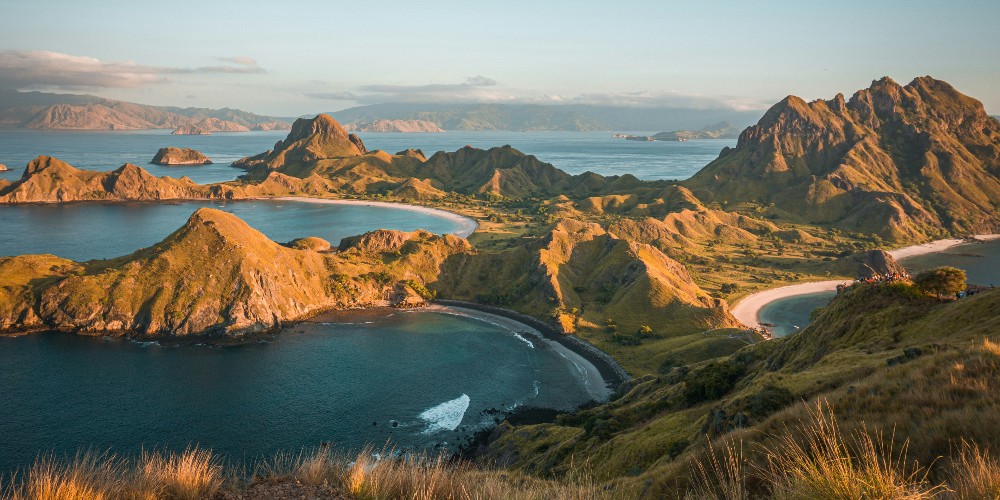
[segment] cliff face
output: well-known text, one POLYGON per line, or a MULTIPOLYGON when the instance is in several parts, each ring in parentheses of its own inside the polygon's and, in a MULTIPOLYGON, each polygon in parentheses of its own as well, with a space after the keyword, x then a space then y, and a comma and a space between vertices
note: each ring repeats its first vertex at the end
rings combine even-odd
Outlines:
POLYGON ((166 147, 168 148, 160 148, 150 163, 161 165, 204 165, 213 163, 210 159, 200 152, 194 149, 186 148, 166 147))
POLYGON ((52 329, 93 334, 122 334, 141 337, 180 336, 199 334, 239 335, 276 329, 283 323, 304 318, 322 309, 392 304, 393 297, 409 300, 411 287, 435 279, 439 263, 454 253, 468 250, 468 244, 460 238, 435 236, 424 232, 394 234, 390 237, 408 245, 406 254, 389 260, 380 246, 374 244, 364 248, 347 247, 342 254, 319 251, 312 245, 281 246, 230 214, 207 208, 196 211, 186 224, 159 244, 116 260, 78 263, 50 256, 23 256, 0 259, 0 332, 52 329))
POLYGON ((962 94, 946 83, 924 76, 903 87, 885 77, 846 101, 841 94, 829 101, 806 102, 792 95, 770 109, 758 123, 742 132, 736 149, 726 151, 686 183, 698 197, 707 200, 771 204, 777 215, 810 223, 831 224, 848 230, 879 234, 894 240, 924 239, 946 233, 990 232, 1000 230, 1000 122, 986 115, 982 103, 962 94))

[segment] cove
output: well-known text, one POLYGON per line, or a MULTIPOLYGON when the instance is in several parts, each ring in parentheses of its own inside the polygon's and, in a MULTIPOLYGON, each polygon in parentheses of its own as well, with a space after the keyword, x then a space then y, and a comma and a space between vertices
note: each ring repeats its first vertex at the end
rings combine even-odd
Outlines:
POLYGON ((31 464, 39 453, 71 454, 87 449, 134 455, 144 449, 182 450, 191 444, 209 448, 235 464, 249 464, 280 451, 294 452, 326 442, 350 452, 370 443, 380 448, 387 441, 400 448, 433 450, 436 445, 458 445, 477 430, 493 426, 505 411, 524 406, 571 410, 588 401, 606 399, 610 392, 590 365, 551 342, 536 336, 531 328, 491 315, 458 309, 349 311, 324 315, 286 329, 272 340, 237 346, 174 345, 48 333, 0 339, 0 403, 5 415, 0 421, 3 451, 0 455, 0 475, 31 464))
MULTIPOLYGON (((987 286, 1000 284, 1000 240, 993 240, 985 243, 962 244, 942 251, 902 258, 898 261, 911 273, 915 274, 921 271, 942 266, 951 266, 966 270, 968 283, 987 286)), ((776 300, 765 305, 759 312, 760 322, 774 324, 769 329, 775 337, 785 336, 805 328, 809 323, 809 315, 815 308, 825 307, 837 293, 829 291, 792 296, 776 300)))
POLYGON ((0 207, 0 256, 27 254, 51 254, 78 261, 118 257, 155 244, 183 225, 194 211, 202 207, 211 207, 233 213, 274 241, 286 242, 299 237, 316 236, 327 240, 336 246, 342 238, 381 228, 408 231, 424 229, 434 233, 467 235, 471 221, 443 212, 417 211, 389 204, 331 204, 286 200, 134 202, 122 203, 82 202, 78 203, 9 205, 0 207))

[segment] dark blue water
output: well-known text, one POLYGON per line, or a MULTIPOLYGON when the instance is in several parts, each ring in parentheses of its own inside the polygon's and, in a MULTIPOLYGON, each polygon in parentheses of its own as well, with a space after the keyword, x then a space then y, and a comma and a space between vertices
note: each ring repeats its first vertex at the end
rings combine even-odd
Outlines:
MULTIPOLYGON (((174 135, 165 130, 105 132, 2 130, 0 134, 0 161, 9 167, 10 171, 0 173, 0 179, 15 180, 21 177, 25 165, 35 157, 44 154, 56 157, 76 167, 103 171, 112 170, 127 162, 139 165, 158 176, 188 176, 200 184, 233 180, 244 172, 228 166, 232 161, 273 148, 275 142, 284 138, 287 131, 232 133, 218 133, 210 136, 174 135), (167 146, 194 148, 207 155, 216 164, 204 166, 160 166, 148 164, 158 149, 167 146)), ((380 149, 393 153, 410 148, 422 149, 428 156, 437 151, 454 151, 466 145, 482 148, 509 145, 573 174, 591 171, 606 175, 632 174, 643 179, 686 179, 717 157, 724 146, 735 146, 735 140, 695 140, 684 142, 639 142, 612 138, 609 132, 492 132, 398 133, 360 133, 368 149, 380 149)))
POLYGON ((130 454, 145 448, 181 450, 192 443, 207 447, 238 464, 327 442, 351 451, 371 442, 380 448, 387 440, 400 447, 427 448, 440 443, 460 444, 471 432, 495 422, 484 410, 525 405, 570 409, 590 399, 595 388, 586 386, 578 368, 550 344, 477 319, 432 312, 373 312, 319 319, 284 331, 273 341, 238 346, 214 347, 203 345, 166 346, 115 339, 88 338, 54 333, 0 339, 0 475, 31 463, 39 453, 73 454, 81 448, 130 454))
POLYGON ((229 166, 234 160, 273 148, 275 142, 284 138, 288 131, 221 133, 208 136, 186 135, 171 135, 170 131, 162 130, 108 132, 67 131, 2 130, 0 134, 0 163, 6 164, 10 171, 0 173, 0 179, 15 180, 20 178, 27 163, 39 155, 50 155, 78 168, 101 171, 113 170, 125 163, 132 163, 140 166, 157 176, 188 177, 201 184, 232 180, 246 172, 229 166), (169 146, 194 148, 208 156, 215 164, 200 166, 160 166, 149 163, 158 149, 169 146))
MULTIPOLYGON (((899 261, 912 275, 927 269, 943 266, 951 266, 966 270, 968 283, 987 286, 992 285, 1000 286, 1000 239, 988 243, 960 245, 941 252, 910 257, 899 261)), ((831 291, 808 294, 777 300, 768 304, 761 309, 759 316, 761 322, 775 324, 768 329, 776 336, 784 336, 795 332, 809 324, 809 316, 814 309, 827 306, 836 293, 831 291)))
POLYGON ((233 213, 275 241, 287 242, 300 237, 317 236, 337 245, 342 238, 380 228, 410 231, 420 228, 439 234, 460 232, 464 227, 453 220, 420 212, 379 206, 335 205, 290 201, 261 200, 232 202, 193 201, 162 203, 87 203, 12 205, 0 206, 0 256, 8 255, 49 253, 77 261, 116 257, 153 245, 183 225, 193 212, 200 207, 212 207, 233 213))

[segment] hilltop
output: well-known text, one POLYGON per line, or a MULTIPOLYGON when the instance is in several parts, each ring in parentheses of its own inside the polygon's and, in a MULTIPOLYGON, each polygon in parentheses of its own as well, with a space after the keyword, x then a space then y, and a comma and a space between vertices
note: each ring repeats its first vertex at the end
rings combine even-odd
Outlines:
POLYGON ((51 329, 89 334, 168 337, 208 334, 233 336, 274 331, 285 323, 301 319, 326 309, 397 305, 410 302, 435 275, 434 268, 452 253, 466 251, 469 245, 460 238, 423 232, 405 233, 386 231, 361 237, 376 242, 347 244, 340 252, 328 253, 329 245, 295 243, 286 247, 272 241, 232 214, 204 207, 194 212, 186 224, 156 245, 117 259, 79 263, 43 254, 0 258, 3 291, 0 295, 0 329, 11 332, 51 329), (392 260, 385 257, 406 244, 408 252, 392 260), (217 256, 206 261, 205 255, 217 256))
POLYGON ((985 233, 1000 230, 1000 122, 988 116, 980 102, 964 95, 945 82, 922 76, 903 87, 886 77, 855 93, 848 101, 841 94, 828 101, 807 102, 791 95, 771 108, 757 124, 741 133, 737 147, 724 150, 717 159, 685 183, 701 200, 727 204, 753 203, 764 205, 775 217, 882 236, 897 241, 929 239, 945 234, 985 233))

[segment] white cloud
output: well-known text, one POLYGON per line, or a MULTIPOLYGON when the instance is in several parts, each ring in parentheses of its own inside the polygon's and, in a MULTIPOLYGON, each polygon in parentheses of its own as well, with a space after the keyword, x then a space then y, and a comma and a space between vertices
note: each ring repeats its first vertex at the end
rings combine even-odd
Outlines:
POLYGON ((344 91, 311 93, 306 95, 314 98, 353 102, 358 104, 409 103, 443 104, 458 103, 556 104, 648 108, 727 109, 740 111, 766 109, 770 103, 742 98, 701 96, 668 91, 651 91, 590 93, 573 96, 564 96, 553 94, 542 94, 508 89, 501 86, 493 79, 482 76, 473 76, 458 84, 398 85, 380 84, 371 84, 344 91))
POLYGON ((106 88, 135 88, 169 81, 167 75, 201 73, 260 73, 265 72, 254 60, 246 57, 219 58, 234 65, 225 65, 184 68, 159 67, 140 64, 131 61, 121 62, 107 62, 94 58, 47 51, 30 51, 9 50, 0 52, 0 88, 83 89, 106 88))

